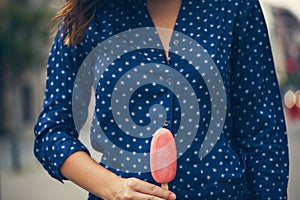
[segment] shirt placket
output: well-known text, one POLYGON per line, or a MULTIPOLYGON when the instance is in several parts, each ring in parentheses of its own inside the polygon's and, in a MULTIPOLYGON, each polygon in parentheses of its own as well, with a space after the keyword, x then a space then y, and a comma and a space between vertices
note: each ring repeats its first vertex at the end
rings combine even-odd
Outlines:
POLYGON ((165 121, 164 123, 164 127, 172 131, 173 133, 177 131, 173 129, 176 127, 176 123, 180 122, 178 116, 176 116, 176 111, 175 109, 179 106, 177 105, 176 104, 176 87, 181 87, 177 85, 177 80, 175 72, 172 70, 177 70, 174 68, 178 68, 178 61, 173 55, 172 57, 172 53, 179 53, 174 51, 179 43, 179 39, 177 38, 175 34, 173 34, 171 38, 170 44, 169 55, 168 63, 167 64, 170 69, 168 73, 166 75, 166 80, 169 90, 169 94, 167 94, 171 96, 171 101, 166 102, 168 109, 169 107, 168 117, 165 121))
MULTIPOLYGON (((164 102, 165 106, 168 110, 167 111, 167 117, 164 122, 163 125, 163 127, 168 129, 171 130, 172 130, 173 126, 173 119, 174 97, 175 81, 174 72, 173 74, 172 70, 168 70, 165 75, 166 77, 166 82, 168 89, 168 91, 166 95, 169 95, 171 100, 167 100, 164 102)), ((171 67, 169 63, 168 66, 169 67, 171 67)))

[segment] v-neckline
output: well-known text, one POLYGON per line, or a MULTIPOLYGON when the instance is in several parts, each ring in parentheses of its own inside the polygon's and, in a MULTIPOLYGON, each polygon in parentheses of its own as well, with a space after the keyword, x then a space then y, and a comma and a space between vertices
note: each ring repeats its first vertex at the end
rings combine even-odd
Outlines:
POLYGON ((159 27, 156 26, 154 21, 152 17, 149 8, 148 10, 147 0, 144 1, 144 6, 151 25, 153 27, 156 29, 159 39, 160 42, 163 50, 165 51, 165 56, 168 63, 169 61, 169 51, 171 42, 173 37, 174 31, 176 31, 178 23, 178 20, 181 19, 182 11, 183 13, 184 1, 186 0, 182 0, 176 16, 175 19, 173 27, 173 29, 170 29, 159 27), (164 42, 162 40, 161 35, 159 35, 159 28, 161 31, 166 30, 170 30, 171 32, 169 39, 167 43, 167 47, 164 46, 164 42))

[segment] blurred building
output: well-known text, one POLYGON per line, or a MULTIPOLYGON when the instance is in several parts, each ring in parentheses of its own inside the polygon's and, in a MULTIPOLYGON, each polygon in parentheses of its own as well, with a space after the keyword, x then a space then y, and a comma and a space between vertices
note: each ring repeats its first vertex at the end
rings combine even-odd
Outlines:
POLYGON ((36 118, 41 108, 41 103, 43 98, 43 94, 45 78, 45 72, 46 60, 49 49, 49 34, 50 8, 49 1, 43 0, 9 0, 0 0, 0 7, 1 22, 0 31, 0 59, 2 64, 1 69, 3 70, 0 76, 0 111, 1 115, 0 126, 0 135, 17 132, 25 126, 32 126, 33 122, 36 118))
POLYGON ((300 120, 300 2, 297 2, 289 0, 284 1, 272 0, 261 0, 268 26, 276 68, 278 76, 285 109, 288 119, 293 120, 300 120))

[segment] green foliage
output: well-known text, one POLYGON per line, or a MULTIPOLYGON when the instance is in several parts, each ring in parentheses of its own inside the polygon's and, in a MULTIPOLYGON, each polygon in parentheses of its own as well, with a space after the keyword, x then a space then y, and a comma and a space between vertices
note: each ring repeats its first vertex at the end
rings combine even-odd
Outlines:
POLYGON ((46 45, 49 40, 49 25, 50 13, 48 9, 40 8, 34 8, 27 6, 19 4, 8 3, 5 7, 0 10, 0 17, 1 21, 0 32, 0 61, 2 69, 7 69, 15 73, 20 73, 30 67, 37 66, 33 65, 40 61, 46 59, 44 54, 46 45))

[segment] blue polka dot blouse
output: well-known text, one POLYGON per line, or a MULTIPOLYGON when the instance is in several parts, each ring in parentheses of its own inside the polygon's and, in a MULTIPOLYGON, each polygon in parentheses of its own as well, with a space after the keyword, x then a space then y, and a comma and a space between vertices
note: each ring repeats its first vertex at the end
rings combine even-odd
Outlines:
MULTIPOLYGON (((178 199, 225 199, 287 199, 288 159, 287 136, 280 95, 267 31, 261 7, 258 0, 183 0, 171 39, 168 60, 166 57, 157 33, 146 6, 146 0, 111 0, 102 2, 88 28, 81 44, 69 47, 63 44, 64 35, 60 30, 54 40, 49 57, 47 69, 47 80, 43 108, 35 127, 35 136, 34 153, 50 175, 61 181, 65 179, 59 171, 60 166, 69 155, 75 151, 89 151, 78 138, 79 132, 88 115, 87 108, 91 99, 95 102, 93 121, 91 129, 91 145, 104 155, 99 163, 122 177, 135 177, 156 184, 150 174, 149 153, 152 134, 160 127, 168 128, 174 135, 177 147, 177 173, 175 179, 169 183, 169 188, 176 193, 178 199)), ((88 199, 100 199, 90 194, 88 199)))

